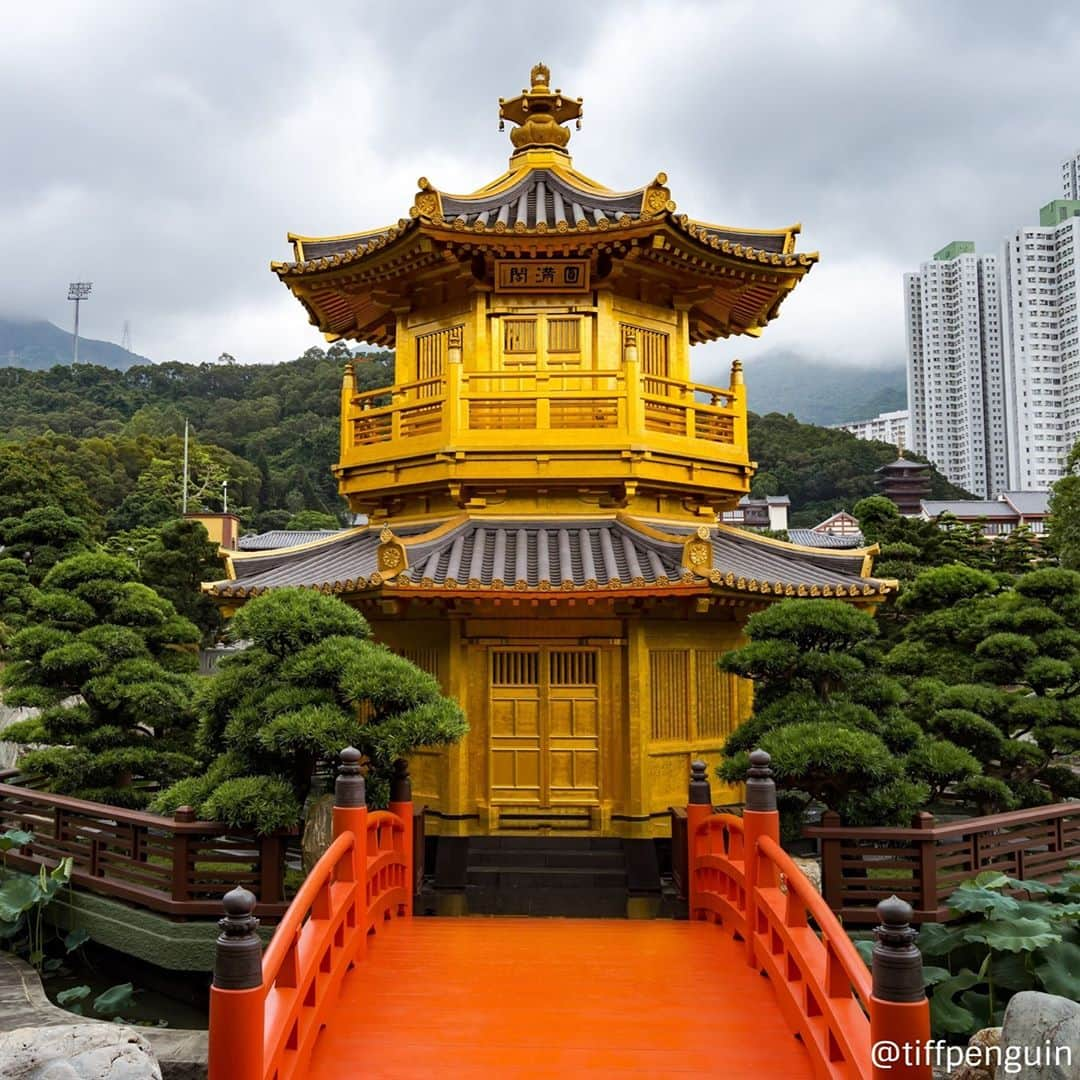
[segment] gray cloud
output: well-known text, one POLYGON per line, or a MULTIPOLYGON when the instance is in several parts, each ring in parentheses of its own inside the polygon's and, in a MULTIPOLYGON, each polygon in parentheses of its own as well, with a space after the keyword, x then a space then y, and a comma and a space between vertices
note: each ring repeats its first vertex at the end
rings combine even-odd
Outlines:
POLYGON ((157 359, 203 361, 226 349, 246 361, 283 361, 321 340, 266 266, 286 254, 285 231, 332 234, 384 224, 405 214, 421 173, 446 190, 471 191, 502 171, 510 146, 496 130, 496 97, 517 92, 537 58, 550 63, 556 84, 586 99, 585 129, 570 142, 577 167, 614 188, 635 188, 665 169, 680 208, 697 217, 756 228, 804 222, 803 246, 821 250, 822 261, 760 340, 722 343, 701 349, 699 375, 710 378, 736 353, 750 359, 776 348, 797 349, 811 357, 870 365, 898 362, 904 350, 900 275, 952 238, 969 238, 988 249, 1058 193, 1057 163, 1080 146, 1077 108, 1080 32, 1069 4, 1042 4, 1037 11, 1011 3, 550 3, 538 9, 500 3, 386 5, 326 0, 318 4, 112 1, 100 4, 50 3, 8 14, 0 44, 0 226, 7 251, 0 300, 6 314, 43 316, 67 326, 66 284, 77 277, 96 282, 83 314, 86 333, 115 340, 130 319, 135 349, 157 359))

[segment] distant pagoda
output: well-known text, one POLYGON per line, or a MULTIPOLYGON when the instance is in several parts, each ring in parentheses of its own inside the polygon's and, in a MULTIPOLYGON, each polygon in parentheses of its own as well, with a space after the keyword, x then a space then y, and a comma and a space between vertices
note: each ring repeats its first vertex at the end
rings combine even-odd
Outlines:
POLYGON ((894 502, 902 514, 909 516, 916 516, 920 513, 922 500, 928 498, 931 492, 930 465, 905 459, 902 448, 896 461, 876 469, 877 478, 875 482, 881 493, 894 502))
POLYGON ((341 596, 364 611, 381 641, 435 675, 464 705, 472 731, 462 745, 412 759, 416 799, 429 807, 429 831, 444 837, 544 829, 643 839, 666 834, 669 805, 683 802, 690 760, 719 761, 719 747, 750 710, 751 684, 718 669, 717 660, 742 642, 747 615, 782 597, 838 597, 865 608, 881 602, 892 586, 870 576, 872 549, 836 551, 792 545, 716 523, 748 490, 754 467, 748 452, 745 385, 738 360, 727 387, 700 386, 690 380, 690 345, 736 335, 758 335, 818 257, 795 251, 799 226, 760 231, 707 224, 677 213, 664 173, 636 191, 615 193, 576 171, 565 148, 582 102, 550 87, 548 68, 536 65, 529 89, 499 105, 515 146, 507 172, 470 195, 450 195, 421 178, 408 217, 379 229, 332 238, 291 237, 295 258, 271 266, 328 338, 364 341, 396 350, 395 384, 359 394, 349 366, 342 383, 340 452, 334 472, 351 509, 369 515, 370 524, 290 549, 233 553, 228 578, 207 587, 227 612, 266 589, 299 584, 341 596))

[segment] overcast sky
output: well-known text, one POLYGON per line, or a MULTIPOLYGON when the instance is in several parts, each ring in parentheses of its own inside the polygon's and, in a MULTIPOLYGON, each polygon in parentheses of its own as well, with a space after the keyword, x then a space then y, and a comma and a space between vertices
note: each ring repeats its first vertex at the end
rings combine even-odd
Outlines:
POLYGON ((497 97, 518 93, 539 58, 551 66, 553 83, 585 101, 584 127, 570 143, 576 167, 616 190, 640 187, 664 169, 680 211, 715 222, 758 228, 803 222, 802 248, 820 250, 822 259, 758 342, 742 339, 705 347, 696 374, 707 377, 737 354, 751 360, 773 349, 797 349, 810 357, 867 366, 900 363, 904 354, 901 275, 953 238, 972 239, 989 251, 1059 192, 1059 162, 1080 148, 1080 24, 1072 4, 865 2, 564 3, 460 2, 156 2, 149 0, 48 1, 7 7, 0 36, 0 232, 6 253, 0 272, 0 312, 70 324, 69 280, 95 282, 81 325, 86 335, 117 341, 129 320, 134 350, 155 359, 201 362, 227 350, 245 362, 278 362, 324 342, 268 268, 269 259, 288 257, 285 233, 338 234, 382 225, 406 215, 420 174, 450 192, 469 192, 503 172, 511 143, 497 128, 497 97))

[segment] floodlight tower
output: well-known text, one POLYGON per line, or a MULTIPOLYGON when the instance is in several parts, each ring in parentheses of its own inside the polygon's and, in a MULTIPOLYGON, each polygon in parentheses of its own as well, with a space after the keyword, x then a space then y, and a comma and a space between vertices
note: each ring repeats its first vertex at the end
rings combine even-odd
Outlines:
POLYGON ((89 296, 92 288, 92 282, 71 282, 69 286, 68 300, 75 302, 74 337, 73 366, 78 363, 79 320, 80 303, 89 296))

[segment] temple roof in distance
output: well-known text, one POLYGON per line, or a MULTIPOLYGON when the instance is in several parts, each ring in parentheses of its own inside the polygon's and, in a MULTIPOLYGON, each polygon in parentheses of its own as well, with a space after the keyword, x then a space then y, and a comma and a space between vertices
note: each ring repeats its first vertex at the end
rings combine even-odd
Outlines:
POLYGON ((790 528, 786 530, 790 542, 797 545, 836 550, 843 549, 856 549, 864 546, 865 540, 861 532, 845 535, 838 535, 830 533, 817 531, 810 528, 790 528))
POLYGON ((229 561, 229 579, 203 585, 217 599, 247 598, 273 588, 303 586, 339 594, 414 594, 448 593, 477 596, 504 591, 519 593, 557 591, 593 593, 621 589, 657 596, 718 591, 799 596, 881 596, 892 590, 892 582, 868 577, 873 549, 838 551, 799 547, 726 526, 677 527, 669 523, 655 525, 620 514, 593 519, 490 519, 463 515, 435 525, 396 526, 394 531, 366 525, 292 548, 234 554, 229 561))
POLYGON ((271 530, 266 532, 247 534, 239 539, 237 546, 239 551, 263 551, 295 546, 321 540, 347 530, 311 530, 307 531, 271 530))

